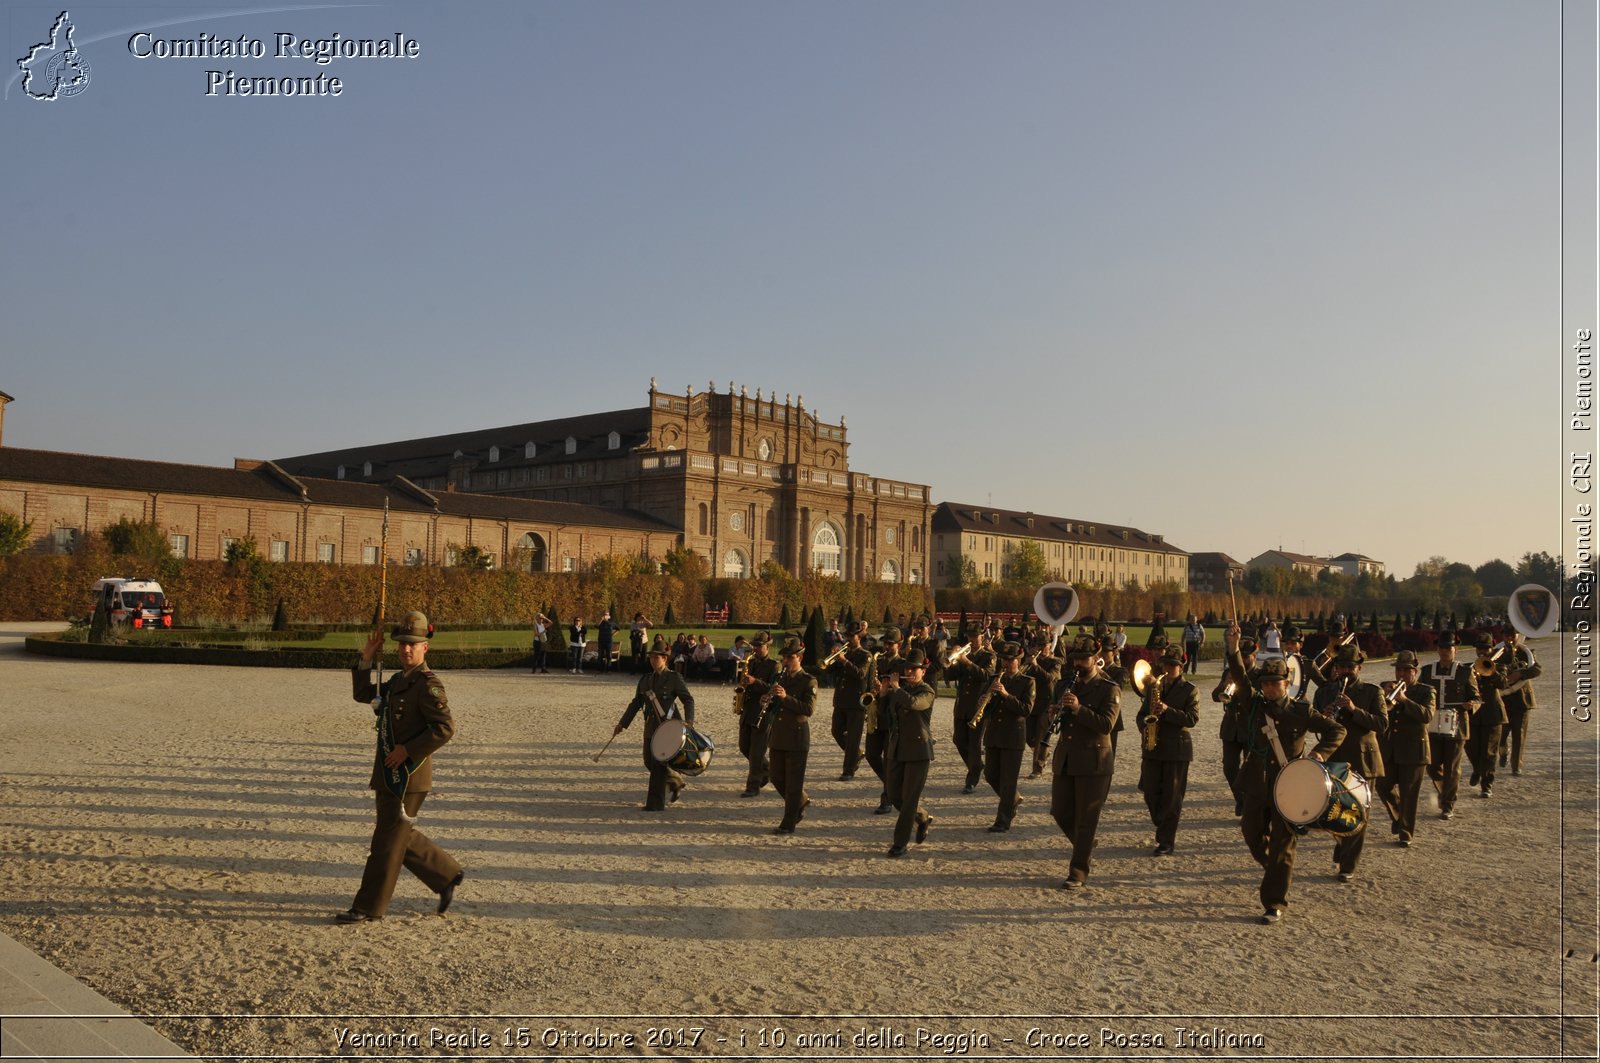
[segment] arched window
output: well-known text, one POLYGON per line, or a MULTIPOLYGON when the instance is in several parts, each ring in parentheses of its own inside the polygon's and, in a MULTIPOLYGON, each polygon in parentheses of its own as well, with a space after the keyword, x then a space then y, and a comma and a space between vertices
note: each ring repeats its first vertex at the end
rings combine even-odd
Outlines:
POLYGON ((615 431, 611 431, 608 436, 608 449, 614 450, 620 448, 621 444, 620 434, 615 431))
POLYGON ((741 550, 735 548, 727 551, 724 556, 723 563, 723 574, 725 578, 742 579, 746 577, 748 568, 745 556, 741 550))
POLYGON ((536 443, 530 441, 525 443, 524 450, 524 457, 530 459, 535 457, 537 453, 537 447, 536 443))
POLYGON ((823 522, 817 528, 813 537, 811 554, 814 569, 826 575, 840 576, 842 555, 839 532, 831 523, 823 522))
POLYGON ((899 570, 895 561, 891 559, 886 559, 883 563, 880 573, 880 579, 884 582, 899 583, 899 570))
POLYGON ((525 533, 516 543, 522 562, 522 570, 531 573, 546 571, 547 557, 546 544, 541 537, 533 533, 525 533))
POLYGON ((700 535, 707 535, 709 527, 709 515, 708 506, 704 503, 698 504, 698 531, 700 535))
POLYGON ((489 461, 494 464, 500 460, 500 449, 496 446, 491 446, 489 453, 489 461))

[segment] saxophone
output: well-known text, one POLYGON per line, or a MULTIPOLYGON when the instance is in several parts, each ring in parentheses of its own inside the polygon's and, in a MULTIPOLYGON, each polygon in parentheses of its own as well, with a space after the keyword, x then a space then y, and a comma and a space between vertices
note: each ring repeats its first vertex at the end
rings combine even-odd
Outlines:
POLYGON ((1145 753, 1152 753, 1157 746, 1159 729, 1158 719, 1159 713, 1154 706, 1160 705, 1166 679, 1166 676, 1159 676, 1149 686, 1145 717, 1141 731, 1142 737, 1142 748, 1145 753))
POLYGON ((744 687, 742 682, 748 673, 748 657, 736 659, 735 668, 732 707, 733 714, 737 716, 742 715, 742 704, 744 687))

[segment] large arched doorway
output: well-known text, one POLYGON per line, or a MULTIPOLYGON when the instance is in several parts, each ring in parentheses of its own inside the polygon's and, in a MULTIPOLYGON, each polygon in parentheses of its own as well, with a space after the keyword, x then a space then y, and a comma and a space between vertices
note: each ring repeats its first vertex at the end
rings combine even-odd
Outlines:
POLYGON ((734 579, 745 579, 748 573, 748 565, 744 553, 736 547, 726 552, 723 559, 723 577, 734 579))
POLYGON ((545 542, 541 537, 533 533, 526 533, 518 540, 517 545, 521 560, 521 570, 533 573, 546 571, 547 561, 547 551, 545 542))

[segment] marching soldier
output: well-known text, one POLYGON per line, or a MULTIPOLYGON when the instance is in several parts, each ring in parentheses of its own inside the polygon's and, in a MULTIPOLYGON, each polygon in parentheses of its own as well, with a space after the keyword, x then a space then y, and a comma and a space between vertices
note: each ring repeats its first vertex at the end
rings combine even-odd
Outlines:
MULTIPOLYGON (((375 754, 369 785, 376 794, 376 822, 360 886, 350 908, 335 915, 340 924, 381 920, 390 903, 402 865, 439 896, 436 911, 445 914, 465 873, 455 859, 414 826, 420 808, 432 788, 432 754, 452 739, 454 727, 442 683, 424 663, 433 629, 424 613, 412 610, 391 633, 397 643, 402 670, 383 682, 380 712, 387 713, 395 743, 385 759, 375 754), (382 778, 383 769, 395 769, 406 763, 414 765, 406 781, 402 797, 394 795, 382 778)), ((370 676, 385 639, 381 627, 371 634, 352 673, 354 700, 370 704, 381 695, 370 676)))
POLYGON ((1240 707, 1240 732, 1245 742, 1244 757, 1238 771, 1239 789, 1243 796, 1242 832, 1253 857, 1264 869, 1259 895, 1264 910, 1261 923, 1277 923, 1287 905, 1287 894, 1291 881, 1298 833, 1276 810, 1272 794, 1279 770, 1288 759, 1302 755, 1306 732, 1316 733, 1320 740, 1309 756, 1324 763, 1344 739, 1344 729, 1337 722, 1311 710, 1309 703, 1288 699, 1288 667, 1281 658, 1264 662, 1252 676, 1246 669, 1239 626, 1233 622, 1224 637, 1228 671, 1239 689, 1250 692, 1240 707))
POLYGON ((1309 659, 1302 653, 1303 637, 1298 627, 1292 624, 1286 624, 1282 631, 1282 641, 1283 654, 1286 661, 1293 660, 1298 671, 1299 681, 1295 688, 1290 691, 1291 700, 1299 700, 1305 697, 1310 684, 1315 676, 1309 659))
POLYGON ((784 800, 784 814, 775 834, 792 834, 810 802, 804 788, 810 736, 809 721, 813 713, 817 691, 816 679, 800 668, 805 648, 798 638, 788 638, 781 652, 782 671, 770 690, 771 697, 768 706, 770 735, 769 744, 772 783, 784 800))
POLYGON ((1537 708, 1534 689, 1530 681, 1542 674, 1542 668, 1518 636, 1514 636, 1506 651, 1506 659, 1509 667, 1502 699, 1508 719, 1503 731, 1499 749, 1499 767, 1510 766, 1512 776, 1520 776, 1528 723, 1527 714, 1537 708))
MULTIPOLYGON (((1244 751, 1250 740, 1246 724, 1245 716, 1254 696, 1248 677, 1254 668, 1257 645, 1255 639, 1241 635, 1238 646, 1243 662, 1241 674, 1247 678, 1236 678, 1227 666, 1211 696, 1213 701, 1224 704, 1219 730, 1223 753, 1223 772, 1235 799, 1234 814, 1241 817, 1244 810, 1244 796, 1239 783, 1239 775, 1244 751)), ((1230 627, 1237 628, 1236 622, 1230 627)))
MULTIPOLYGON (((1096 628, 1105 628, 1098 637, 1098 648, 1102 674, 1119 688, 1119 695, 1127 691, 1130 681, 1129 671, 1122 666, 1120 653, 1115 647, 1115 637, 1103 623, 1096 628)), ((1119 713, 1110 735, 1113 757, 1115 754, 1120 734, 1124 729, 1124 721, 1119 713)))
POLYGON ((1402 847, 1410 847, 1416 828, 1416 813, 1423 776, 1430 762, 1430 740, 1428 726, 1434 718, 1436 693, 1434 686, 1419 681, 1421 673, 1415 653, 1403 649, 1397 653, 1394 665, 1396 682, 1386 685, 1385 696, 1389 703, 1389 744, 1385 758, 1386 776, 1379 781, 1377 794, 1392 818, 1391 830, 1402 847))
POLYGON ((1439 660, 1422 668, 1419 682, 1436 690, 1436 714, 1430 726, 1430 758, 1428 773, 1437 791, 1441 819, 1452 819, 1460 782, 1462 753, 1471 731, 1472 712, 1478 707, 1480 696, 1477 680, 1470 665, 1456 660, 1458 639, 1455 632, 1440 632, 1437 644, 1439 660))
POLYGON ((1074 891, 1083 887, 1088 876, 1098 823, 1111 783, 1114 758, 1110 735, 1119 715, 1120 688, 1100 673, 1094 640, 1084 639, 1067 655, 1066 674, 1059 682, 1053 697, 1060 740, 1054 753, 1051 814, 1072 846, 1069 876, 1061 888, 1074 891))
POLYGON ((898 652, 900 638, 898 630, 892 627, 883 636, 873 672, 877 681, 873 691, 874 707, 866 713, 867 720, 865 750, 866 759, 883 785, 875 814, 886 814, 893 810, 889 785, 889 764, 887 756, 891 722, 881 702, 885 681, 896 683, 903 661, 898 652))
POLYGON ((854 778, 863 755, 862 740, 866 712, 860 700, 867 687, 868 673, 873 656, 862 647, 862 636, 866 628, 865 622, 856 622, 849 631, 843 652, 829 667, 828 672, 834 676, 833 710, 831 734, 844 755, 841 782, 854 778))
MULTIPOLYGON (((1385 771, 1379 742, 1387 734, 1388 724, 1382 691, 1375 685, 1361 681, 1359 675, 1365 656, 1356 644, 1338 648, 1330 665, 1330 682, 1318 688, 1313 704, 1316 712, 1335 721, 1346 730, 1341 745, 1326 760, 1347 763, 1376 789, 1385 771)), ((1338 866, 1338 881, 1349 882, 1354 875, 1363 847, 1367 830, 1336 839, 1334 858, 1338 866)))
POLYGON ((1173 646, 1163 650, 1157 662, 1161 677, 1152 676, 1139 710, 1136 724, 1143 740, 1144 752, 1141 775, 1141 786, 1156 834, 1155 856, 1171 855, 1186 793, 1188 770, 1193 758, 1193 743, 1190 731, 1199 721, 1198 695, 1193 684, 1184 679, 1185 659, 1182 651, 1173 646))
POLYGON ((1044 645, 1026 671, 1035 679, 1035 701, 1028 720, 1028 744, 1032 752, 1032 767, 1029 777, 1035 778, 1041 775, 1048 758, 1051 735, 1049 723, 1051 695, 1059 679, 1065 660, 1046 651, 1052 647, 1044 645))
POLYGON ((905 853, 914 828, 916 843, 924 843, 933 819, 920 802, 933 757, 931 722, 935 693, 924 681, 927 660, 921 650, 912 650, 884 682, 880 700, 880 717, 888 719, 892 734, 886 751, 888 791, 893 805, 899 811, 888 856, 897 857, 905 853))
POLYGON ((770 780, 770 770, 767 753, 770 719, 762 720, 758 704, 777 679, 780 663, 770 656, 771 635, 763 629, 752 637, 753 653, 748 659, 746 673, 742 680, 743 698, 740 711, 739 748, 749 765, 743 797, 755 797, 770 780))
POLYGON ((978 698, 994 679, 994 656, 986 647, 985 636, 973 635, 973 650, 963 659, 945 667, 945 676, 956 684, 957 692, 953 714, 953 735, 955 746, 967 768, 962 793, 967 794, 974 792, 983 770, 983 723, 976 728, 969 726, 975 712, 978 698))
POLYGON ((985 737, 985 757, 984 776, 999 798, 996 820, 988 831, 998 833, 1010 830, 1019 800, 1017 792, 1022 761, 1027 748, 1027 722, 1035 701, 1035 683, 1033 677, 1021 672, 1022 649, 1017 643, 1007 641, 997 650, 1001 671, 980 701, 977 711, 982 715, 966 724, 972 730, 982 726, 985 737))
POLYGON ((1501 732, 1508 718, 1501 692, 1507 684, 1507 669, 1493 658, 1494 642, 1492 635, 1485 633, 1478 637, 1476 645, 1478 659, 1473 670, 1478 683, 1480 702, 1472 717, 1471 733, 1467 740, 1467 756, 1473 770, 1468 785, 1480 785, 1482 799, 1491 798, 1501 732))
POLYGON ((629 727, 640 710, 644 709, 643 757, 649 776, 646 800, 641 810, 648 812, 664 811, 667 801, 667 790, 671 791, 670 801, 677 802, 685 785, 682 775, 656 760, 651 751, 651 740, 660 723, 677 713, 691 727, 694 721, 694 699, 681 675, 668 667, 670 651, 665 639, 657 635, 647 655, 649 671, 638 680, 635 694, 614 729, 614 737, 629 727))

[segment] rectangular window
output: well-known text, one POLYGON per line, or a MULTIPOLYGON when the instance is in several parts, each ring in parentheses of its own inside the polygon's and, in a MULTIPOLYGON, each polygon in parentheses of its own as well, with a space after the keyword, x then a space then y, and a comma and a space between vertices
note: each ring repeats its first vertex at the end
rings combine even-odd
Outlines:
POLYGON ((221 558, 226 559, 230 552, 238 541, 236 537, 228 537, 226 536, 221 538, 221 558))
POLYGON ((77 543, 79 533, 77 528, 59 527, 52 531, 52 544, 56 553, 71 554, 77 543))
POLYGON ((575 559, 570 556, 564 556, 562 560, 562 572, 573 572, 576 570, 575 559))
POLYGON ((182 534, 169 534, 169 541, 172 557, 180 559, 187 559, 189 550, 189 536, 182 534))
POLYGON ((404 556, 404 562, 406 566, 416 567, 421 566, 423 562, 423 554, 421 548, 406 548, 404 556))
POLYGON ((362 547, 362 563, 368 565, 375 565, 379 563, 379 547, 370 545, 362 547))
POLYGON ((335 544, 326 542, 324 543, 319 543, 317 550, 319 562, 331 564, 335 562, 335 544))
POLYGON ((269 556, 271 561, 278 562, 287 562, 289 554, 289 542, 285 540, 272 539, 269 545, 269 556))

